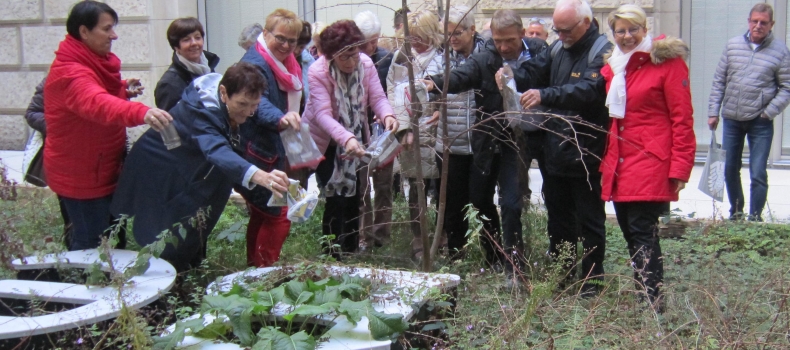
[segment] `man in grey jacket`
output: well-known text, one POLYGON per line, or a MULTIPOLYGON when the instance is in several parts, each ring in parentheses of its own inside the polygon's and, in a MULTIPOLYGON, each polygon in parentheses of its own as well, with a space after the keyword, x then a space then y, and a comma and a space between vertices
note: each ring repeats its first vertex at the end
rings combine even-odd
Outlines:
POLYGON ((730 219, 744 218, 744 196, 741 184, 740 170, 742 165, 742 156, 745 136, 749 144, 749 164, 751 181, 750 206, 747 218, 751 220, 762 221, 762 212, 766 202, 768 185, 766 168, 774 131, 773 119, 790 104, 790 53, 784 43, 775 40, 771 30, 774 24, 772 6, 759 2, 752 9, 749 16, 749 32, 729 40, 716 70, 709 102, 708 124, 712 131, 716 129, 720 116, 724 118, 723 147, 726 151, 725 170, 725 182, 730 203, 730 219))

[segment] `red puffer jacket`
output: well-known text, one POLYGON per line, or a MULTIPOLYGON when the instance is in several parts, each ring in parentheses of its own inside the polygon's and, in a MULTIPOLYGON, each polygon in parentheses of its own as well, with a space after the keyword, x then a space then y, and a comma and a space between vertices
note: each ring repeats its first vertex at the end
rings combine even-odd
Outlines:
POLYGON ((126 145, 125 127, 141 125, 144 117, 149 108, 141 103, 126 100, 126 83, 120 79, 120 61, 112 52, 102 58, 81 42, 68 35, 66 39, 61 42, 44 87, 45 118, 48 132, 44 152, 44 164, 49 187, 59 195, 74 199, 92 199, 104 197, 114 192, 120 172, 126 145))
MULTIPOLYGON (((602 200, 620 202, 644 201, 668 202, 679 200, 669 179, 677 179, 687 183, 694 163, 696 143, 693 127, 692 107, 689 83, 689 71, 684 59, 689 49, 680 39, 661 37, 655 40, 650 54, 643 52, 634 52, 626 67, 626 110, 624 119, 612 119, 605 155, 600 167, 602 174, 602 200)), ((614 74, 608 63, 601 71, 607 83, 607 92, 614 74)))

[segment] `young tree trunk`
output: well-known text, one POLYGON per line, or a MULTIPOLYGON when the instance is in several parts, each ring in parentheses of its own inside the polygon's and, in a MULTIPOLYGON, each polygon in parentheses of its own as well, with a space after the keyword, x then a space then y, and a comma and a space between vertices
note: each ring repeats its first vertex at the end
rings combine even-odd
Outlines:
MULTIPOLYGON (((413 142, 411 146, 411 150, 414 158, 418 163, 416 169, 416 180, 414 184, 417 188, 418 199, 420 228, 421 238, 423 248, 422 269, 426 272, 430 271, 432 266, 430 250, 430 243, 428 234, 427 215, 427 205, 421 159, 419 119, 422 115, 422 107, 418 100, 413 100, 418 97, 414 83, 414 71, 412 63, 414 58, 411 51, 411 45, 409 40, 410 34, 408 20, 408 16, 404 14, 405 17, 403 23, 404 42, 403 51, 406 54, 410 93, 412 97, 411 109, 412 113, 410 122, 413 135, 413 142)), ((402 8, 407 8, 407 0, 402 0, 402 8)))
MULTIPOLYGON (((447 124, 447 90, 449 87, 449 78, 450 68, 449 59, 450 47, 446 47, 443 54, 444 69, 443 82, 440 101, 441 107, 440 125, 443 125, 442 140, 442 167, 440 175, 440 192, 438 202, 437 225, 430 251, 430 255, 432 259, 436 258, 444 229, 444 221, 446 209, 446 199, 447 181, 449 169, 450 143, 447 124)), ((444 43, 449 46, 449 37, 448 35, 450 0, 446 0, 443 23, 444 27, 444 43)), ((441 8, 441 0, 438 0, 440 10, 441 8)))

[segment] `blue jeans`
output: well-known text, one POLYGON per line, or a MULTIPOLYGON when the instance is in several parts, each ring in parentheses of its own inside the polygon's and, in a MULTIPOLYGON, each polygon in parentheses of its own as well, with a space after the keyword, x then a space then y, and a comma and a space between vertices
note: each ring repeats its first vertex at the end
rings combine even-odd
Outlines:
POLYGON ((748 141, 749 147, 749 167, 751 180, 750 193, 750 208, 749 213, 750 217, 756 220, 762 220, 761 215, 766 202, 768 186, 766 168, 774 131, 773 121, 759 117, 748 121, 739 121, 724 119, 723 124, 723 148, 726 152, 725 171, 725 180, 730 206, 730 213, 731 217, 744 213, 744 196, 741 181, 740 172, 742 165, 742 156, 744 145, 744 135, 748 141))
MULTIPOLYGON (((101 244, 101 237, 110 235, 108 229, 117 222, 112 216, 109 209, 112 199, 112 195, 94 199, 85 200, 66 198, 68 197, 58 196, 66 210, 73 227, 68 248, 71 251, 96 248, 101 244)), ((125 246, 125 230, 121 229, 118 235, 119 243, 115 248, 123 249, 125 246)))

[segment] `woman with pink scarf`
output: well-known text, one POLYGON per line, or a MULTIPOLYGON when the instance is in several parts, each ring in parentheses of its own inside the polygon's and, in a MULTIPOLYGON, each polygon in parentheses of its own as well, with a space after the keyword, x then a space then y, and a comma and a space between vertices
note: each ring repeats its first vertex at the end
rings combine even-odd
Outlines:
MULTIPOLYGON (((267 17, 263 32, 259 35, 255 44, 250 46, 240 61, 252 63, 260 69, 267 82, 267 87, 256 112, 246 123, 240 126, 241 145, 245 153, 245 158, 259 169, 269 172, 273 170, 286 171, 285 151, 280 138, 280 131, 292 127, 298 130, 300 126, 299 108, 303 90, 301 68, 293 54, 303 23, 293 12, 283 9, 277 9, 267 17)), ((247 201, 250 217, 247 232, 247 261, 249 266, 264 267, 270 266, 278 260, 281 248, 289 232, 290 222, 286 217, 287 207, 271 207, 267 205, 272 193, 268 186, 257 186, 252 189, 237 187, 236 189, 247 201)))

